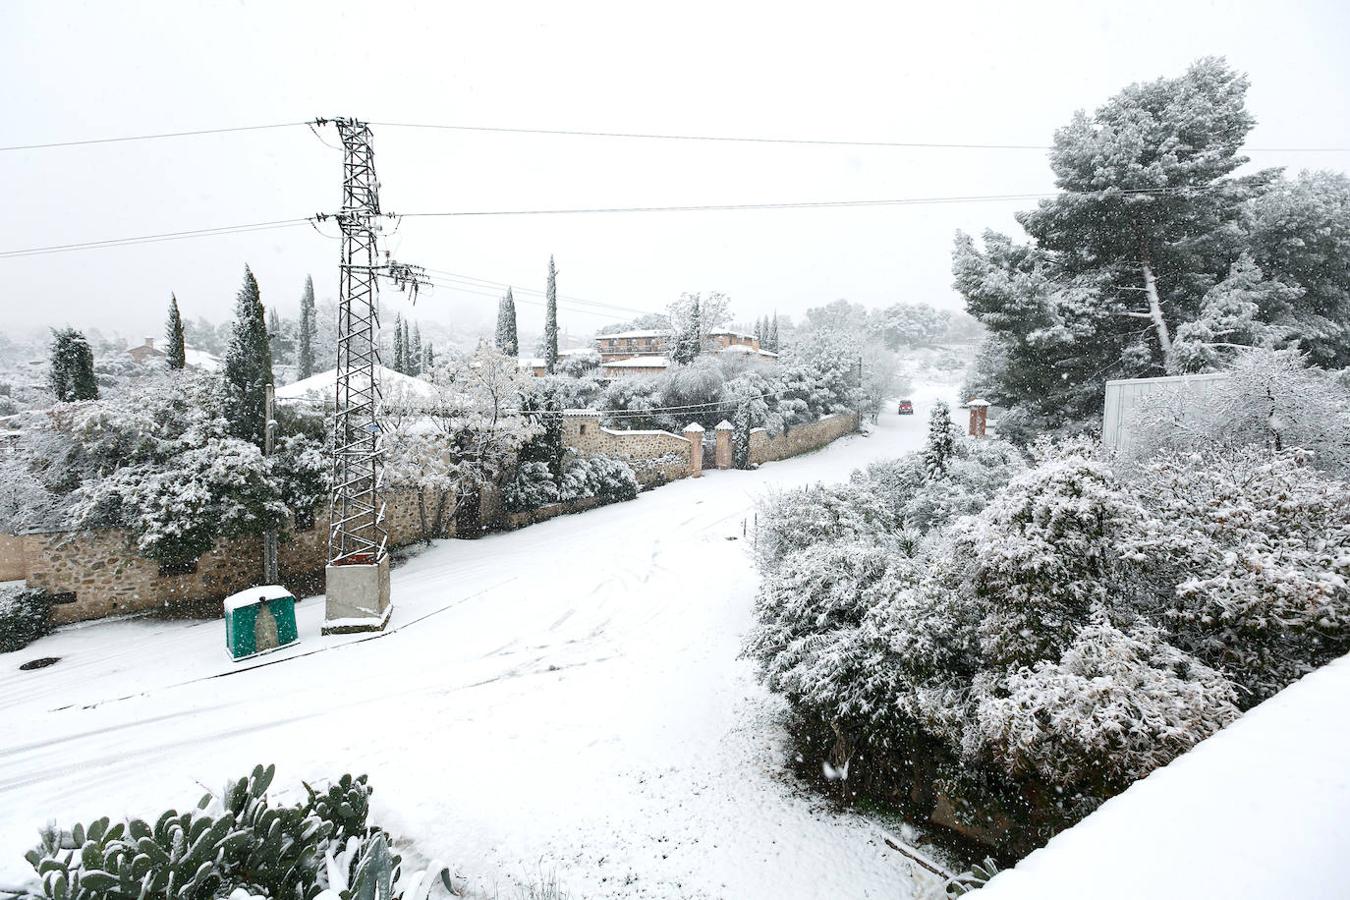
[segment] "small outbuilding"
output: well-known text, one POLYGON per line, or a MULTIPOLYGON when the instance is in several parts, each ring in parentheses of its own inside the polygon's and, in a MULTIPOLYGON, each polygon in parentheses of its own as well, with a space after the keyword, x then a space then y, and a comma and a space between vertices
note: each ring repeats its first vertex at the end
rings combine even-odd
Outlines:
POLYGON ((227 652, 237 661, 291 645, 299 641, 295 617, 295 597, 285 588, 277 584, 250 588, 234 594, 224 600, 227 652))

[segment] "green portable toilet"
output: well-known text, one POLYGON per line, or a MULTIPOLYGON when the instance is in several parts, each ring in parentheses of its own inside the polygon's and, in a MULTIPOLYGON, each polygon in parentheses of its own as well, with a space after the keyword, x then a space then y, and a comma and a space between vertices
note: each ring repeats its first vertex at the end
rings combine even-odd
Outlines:
POLYGON ((250 588, 232 595, 224 600, 227 650, 232 658, 237 661, 291 645, 299 641, 295 617, 295 597, 279 584, 250 588))

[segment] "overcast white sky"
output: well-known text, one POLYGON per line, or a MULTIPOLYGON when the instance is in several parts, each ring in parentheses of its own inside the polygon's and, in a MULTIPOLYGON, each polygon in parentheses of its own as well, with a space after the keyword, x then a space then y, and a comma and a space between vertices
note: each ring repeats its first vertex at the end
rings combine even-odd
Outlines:
MULTIPOLYGON (((1253 147, 1350 146, 1350 5, 1343 3, 985 3, 765 4, 272 2, 7 2, 0 4, 0 145, 305 120, 317 115, 349 115, 379 121, 597 130, 911 141, 1045 144, 1076 108, 1094 107, 1131 81, 1178 74, 1197 55, 1222 54, 1252 77, 1253 147)), ((801 310, 842 297, 876 307, 903 299, 955 307, 948 257, 954 230, 1014 229, 1012 212, 1028 203, 993 202, 952 206, 408 220, 389 243, 398 258, 453 272, 542 290, 548 254, 558 257, 560 293, 655 311, 684 290, 725 290, 738 317, 801 310)), ((376 151, 386 210, 415 211, 767 202, 1040 192, 1052 187, 1044 152, 768 146, 505 135, 376 128, 376 151)), ((298 217, 336 207, 341 158, 303 127, 159 141, 0 153, 6 212, 0 223, 0 250, 298 217)), ((307 272, 323 298, 336 290, 337 244, 307 228, 3 260, 3 329, 70 323, 134 337, 159 333, 171 290, 189 317, 226 318, 246 261, 258 275, 265 303, 293 316, 307 272)), ((418 302, 417 318, 471 327, 494 314, 492 297, 439 289, 418 302)), ((1260 164, 1348 169, 1350 154, 1258 153, 1260 164)), ((572 333, 588 332, 608 318, 565 309, 559 318, 572 333)), ((522 327, 534 331, 543 309, 521 304, 522 327)))

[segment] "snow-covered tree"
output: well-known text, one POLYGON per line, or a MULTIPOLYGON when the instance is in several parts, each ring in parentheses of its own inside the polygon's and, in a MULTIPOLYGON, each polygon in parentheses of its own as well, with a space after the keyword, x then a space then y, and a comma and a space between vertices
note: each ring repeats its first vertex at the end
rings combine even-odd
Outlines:
POLYGON ((261 446, 263 441, 265 392, 266 385, 273 383, 272 362, 264 310, 257 281, 246 265, 243 284, 236 298, 235 317, 224 364, 224 373, 227 386, 226 416, 233 436, 261 446))
POLYGON ((402 373, 406 371, 406 359, 407 349, 405 344, 403 322, 401 314, 396 314, 393 327, 392 367, 394 371, 402 373))
POLYGON ((166 346, 166 363, 168 368, 181 370, 186 366, 185 336, 183 323, 175 295, 171 294, 171 300, 168 318, 166 324, 165 338, 166 346))
POLYGON ((312 276, 307 276, 300 304, 300 313, 297 337, 296 379, 305 379, 311 377, 315 372, 314 342, 317 336, 316 309, 312 276))
POLYGON ((1285 308, 1295 303, 1304 291, 1277 280, 1267 280, 1248 254, 1244 254, 1231 268, 1227 277, 1204 294, 1197 318, 1178 327, 1174 347, 1176 368, 1180 371, 1213 371, 1242 348, 1255 347, 1273 348, 1286 342, 1294 334, 1288 328, 1270 324, 1268 311, 1285 308))
POLYGON ((672 324, 675 330, 671 341, 670 356, 672 362, 683 365, 687 365, 693 362, 703 350, 704 329, 700 310, 701 298, 698 293, 686 293, 671 307, 670 314, 672 324))
POLYGON ((443 360, 429 376, 436 392, 431 398, 387 396, 386 407, 400 413, 386 416, 386 479, 392 488, 417 490, 425 538, 440 534, 465 497, 502 478, 512 468, 523 447, 539 433, 539 427, 520 412, 518 397, 530 388, 530 376, 521 374, 515 360, 486 347, 469 356, 452 356, 443 360))
POLYGON ((95 375, 93 353, 84 335, 75 329, 67 327, 52 332, 53 338, 50 353, 50 386, 58 401, 66 402, 95 399, 99 396, 98 383, 95 375))
POLYGON ((517 356, 519 352, 519 345, 517 333, 517 317, 512 290, 509 286, 506 293, 499 302, 495 339, 495 346, 498 351, 506 356, 513 357, 517 356))
POLYGON ((951 460, 955 454, 960 435, 951 419, 949 407, 944 401, 936 401, 930 413, 930 419, 923 454, 925 468, 930 479, 938 479, 945 475, 951 460))
POLYGON ((737 469, 749 469, 751 465, 750 445, 751 441, 751 411, 747 402, 742 402, 736 405, 733 424, 734 428, 732 438, 732 466, 737 469))
POLYGON ((558 358, 557 286, 556 281, 557 272, 553 256, 550 255, 546 288, 546 314, 543 340, 544 344, 543 355, 545 363, 545 373, 550 375, 554 374, 558 358))
POLYGON ((416 376, 422 373, 423 348, 420 325, 414 324, 411 334, 408 338, 406 348, 407 374, 416 376))

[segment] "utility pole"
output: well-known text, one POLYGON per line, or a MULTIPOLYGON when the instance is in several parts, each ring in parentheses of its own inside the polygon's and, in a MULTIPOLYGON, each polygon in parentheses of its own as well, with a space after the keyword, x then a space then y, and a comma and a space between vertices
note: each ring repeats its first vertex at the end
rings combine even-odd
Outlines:
POLYGON ((383 630, 390 614, 389 564, 382 492, 382 430, 380 422, 378 276, 390 277, 401 290, 408 286, 413 294, 425 280, 420 268, 387 261, 380 263, 378 256, 381 212, 371 132, 367 123, 352 118, 317 119, 314 125, 335 125, 341 139, 343 154, 342 206, 337 214, 316 216, 316 220, 335 218, 341 233, 332 488, 326 578, 326 611, 324 633, 383 630))
MULTIPOLYGON (((275 527, 269 527, 263 534, 264 582, 269 585, 279 584, 278 559, 278 536, 275 527)), ((274 402, 274 384, 268 383, 265 388, 264 425, 264 457, 271 457, 274 451, 275 429, 274 402)))

